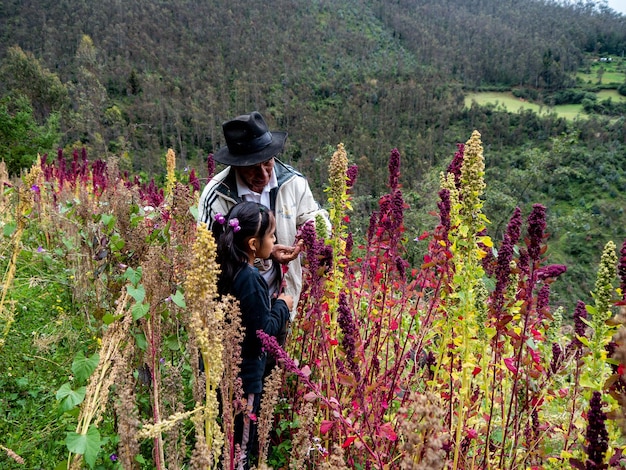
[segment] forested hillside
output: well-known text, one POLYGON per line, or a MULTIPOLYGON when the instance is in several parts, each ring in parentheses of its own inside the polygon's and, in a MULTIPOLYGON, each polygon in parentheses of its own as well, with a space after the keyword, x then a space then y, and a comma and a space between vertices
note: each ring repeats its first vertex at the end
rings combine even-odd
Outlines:
MULTIPOLYGON (((151 0, 54 1, 4 2, 0 6, 0 150, 17 164, 8 167, 16 172, 40 153, 86 147, 90 158, 117 159, 121 168, 151 175, 162 170, 166 149, 175 149, 180 172, 190 166, 206 177, 205 157, 222 145, 221 122, 237 114, 257 109, 265 114, 272 127, 290 132, 285 158, 306 173, 321 200, 328 157, 341 141, 360 170, 355 223, 365 220, 385 186, 385 167, 391 148, 398 148, 402 156, 404 190, 411 209, 407 219, 416 235, 434 222, 426 213, 436 200, 438 172, 448 164, 459 142, 465 142, 474 128, 482 133, 490 188, 486 208, 497 237, 516 205, 526 212, 534 202, 548 205, 555 259, 575 267, 566 273, 562 300, 589 294, 592 270, 607 239, 625 238, 626 122, 616 115, 575 121, 478 107, 464 109, 464 94, 469 90, 492 88, 528 90, 545 97, 577 86, 575 73, 594 57, 611 54, 622 63, 626 44, 626 18, 592 2, 567 3, 529 0, 273 0, 260 3, 237 0, 155 2, 151 0)), ((420 247, 410 247, 418 258, 420 247)))

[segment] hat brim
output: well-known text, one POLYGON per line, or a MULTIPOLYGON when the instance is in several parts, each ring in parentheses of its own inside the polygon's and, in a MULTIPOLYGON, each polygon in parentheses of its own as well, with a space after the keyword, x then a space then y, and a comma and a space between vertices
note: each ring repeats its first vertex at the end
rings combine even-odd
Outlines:
POLYGON ((220 163, 232 166, 242 166, 242 167, 255 165, 266 161, 283 151, 288 132, 276 131, 272 131, 272 140, 270 144, 259 151, 247 154, 235 154, 230 152, 227 146, 225 146, 216 151, 213 156, 214 160, 220 163))

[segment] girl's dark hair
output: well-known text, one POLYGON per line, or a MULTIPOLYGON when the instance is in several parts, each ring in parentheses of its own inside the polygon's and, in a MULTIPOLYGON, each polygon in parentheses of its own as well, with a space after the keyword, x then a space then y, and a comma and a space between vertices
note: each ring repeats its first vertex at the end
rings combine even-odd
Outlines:
POLYGON ((227 215, 217 214, 213 222, 212 229, 217 245, 217 261, 220 265, 221 271, 218 282, 218 292, 223 295, 228 293, 234 279, 238 272, 248 261, 248 248, 247 241, 252 237, 258 237, 262 240, 270 228, 272 218, 271 211, 264 205, 254 202, 242 202, 232 207, 227 215))

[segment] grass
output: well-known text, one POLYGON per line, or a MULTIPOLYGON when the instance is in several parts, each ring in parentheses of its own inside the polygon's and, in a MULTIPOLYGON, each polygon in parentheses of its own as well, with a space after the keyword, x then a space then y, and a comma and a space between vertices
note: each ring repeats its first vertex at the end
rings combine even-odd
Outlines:
POLYGON ((601 90, 597 93, 598 97, 598 101, 602 101, 610 98, 614 101, 622 102, 626 102, 626 96, 621 95, 616 91, 618 90, 601 90))
POLYGON ((626 72, 625 67, 626 63, 623 58, 613 57, 612 62, 601 62, 597 59, 592 62, 589 67, 580 71, 576 74, 576 78, 581 80, 584 83, 592 85, 598 84, 598 72, 602 69, 603 71, 601 80, 601 84, 614 84, 618 85, 623 83, 626 79, 626 72))
POLYGON ((538 104, 522 100, 516 97, 511 92, 479 92, 470 94, 465 97, 465 106, 470 107, 473 101, 482 106, 494 103, 497 107, 510 112, 516 112, 520 110, 531 110, 540 115, 546 115, 551 113, 555 113, 560 117, 572 120, 577 117, 583 116, 582 109, 582 105, 560 105, 552 107, 543 106, 538 104))
MULTIPOLYGON (((520 110, 531 110, 540 115, 555 113, 560 117, 570 120, 577 118, 585 117, 581 104, 568 104, 549 107, 526 101, 516 97, 510 92, 478 92, 469 94, 465 98, 465 106, 470 107, 473 101, 482 106, 490 104, 494 105, 498 108, 511 112, 516 112, 520 110)), ((626 102, 626 98, 618 93, 617 90, 602 90, 597 93, 598 101, 602 101, 611 98, 613 101, 626 102)))
MULTIPOLYGON (((623 72, 613 71, 607 71, 602 74, 602 79, 600 84, 614 84, 618 85, 624 82, 626 76, 623 72)), ((597 72, 588 74, 586 73, 578 73, 577 76, 584 84, 594 85, 598 84, 598 77, 597 72)))
MULTIPOLYGON (((516 97, 510 92, 479 92, 468 94, 465 98, 465 106, 470 107, 474 101, 481 106, 492 105, 510 112, 516 112, 520 110, 531 110, 540 115, 555 113, 559 116, 569 120, 584 117, 581 104, 568 104, 549 107, 526 101, 516 97)), ((576 78, 586 85, 598 85, 598 71, 602 66, 603 71, 601 83, 605 85, 610 84, 619 85, 625 82, 626 78, 625 62, 620 58, 614 58, 613 62, 599 62, 596 58, 585 71, 580 71, 576 74, 576 78)), ((626 97, 619 94, 616 89, 603 89, 596 93, 599 102, 610 98, 614 101, 626 102, 626 97)))
MULTIPOLYGON (((67 373, 73 356, 77 350, 86 347, 91 336, 82 316, 68 310, 72 304, 65 271, 49 253, 23 251, 18 262, 18 269, 11 293, 11 304, 16 305, 15 320, 2 351, 3 365, 0 375, 0 415, 0 435, 4 436, 2 444, 6 447, 17 450, 35 468, 53 468, 66 458, 67 452, 63 442, 67 428, 73 421, 72 417, 59 411, 55 395, 61 384, 68 380, 67 373)), ((0 455, 0 467, 7 469, 24 467, 0 455)))

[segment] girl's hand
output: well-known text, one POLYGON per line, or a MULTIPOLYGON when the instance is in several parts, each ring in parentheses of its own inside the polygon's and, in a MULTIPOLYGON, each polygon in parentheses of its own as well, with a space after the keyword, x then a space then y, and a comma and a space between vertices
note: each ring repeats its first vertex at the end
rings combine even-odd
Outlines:
POLYGON ((280 294, 278 297, 279 300, 283 300, 286 303, 289 310, 290 312, 293 308, 293 298, 291 295, 285 294, 280 294))

